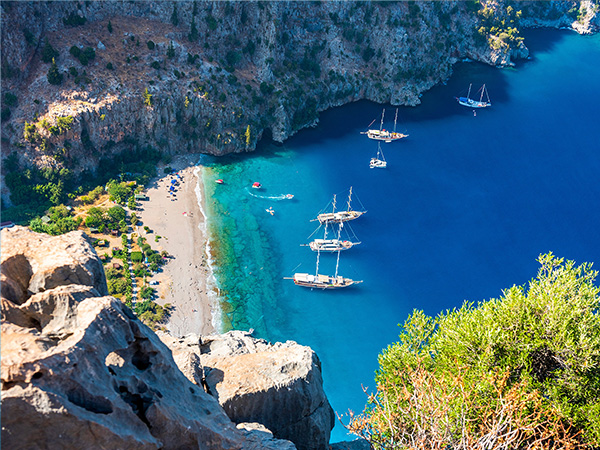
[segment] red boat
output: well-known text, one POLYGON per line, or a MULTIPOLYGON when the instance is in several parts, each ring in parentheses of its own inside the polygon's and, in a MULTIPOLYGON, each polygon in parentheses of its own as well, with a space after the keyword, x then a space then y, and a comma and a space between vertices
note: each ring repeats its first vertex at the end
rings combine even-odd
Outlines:
POLYGON ((252 184, 252 188, 256 189, 260 189, 262 187, 260 183, 259 182, 255 182, 252 184))
POLYGON ((222 179, 218 179, 217 178, 216 183, 220 184, 224 184, 224 181, 222 179))

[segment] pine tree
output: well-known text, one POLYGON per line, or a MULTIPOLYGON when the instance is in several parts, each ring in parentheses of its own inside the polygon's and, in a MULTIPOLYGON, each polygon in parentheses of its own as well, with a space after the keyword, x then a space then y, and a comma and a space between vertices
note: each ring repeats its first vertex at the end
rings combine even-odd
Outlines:
POLYGON ((196 26, 194 17, 192 17, 190 33, 188 34, 188 38, 190 42, 194 42, 198 40, 198 31, 196 26))
POLYGON ((60 85, 62 82, 63 78, 63 74, 60 73, 54 58, 52 58, 52 64, 49 70, 48 69, 47 78, 49 83, 53 85, 60 85))
POLYGON ((168 58, 172 58, 175 56, 175 52, 173 44, 173 41, 171 41, 167 50, 167 54, 166 52, 168 58))
POLYGON ((107 28, 110 34, 111 33, 113 32, 113 28, 110 19, 107 26, 107 28))
POLYGON ((46 39, 45 44, 42 50, 42 56, 41 54, 42 61, 46 63, 51 63, 52 59, 58 57, 59 54, 46 39))
POLYGON ((171 17, 171 23, 175 26, 179 25, 179 21, 177 13, 177 6, 178 5, 174 4, 174 8, 171 17))

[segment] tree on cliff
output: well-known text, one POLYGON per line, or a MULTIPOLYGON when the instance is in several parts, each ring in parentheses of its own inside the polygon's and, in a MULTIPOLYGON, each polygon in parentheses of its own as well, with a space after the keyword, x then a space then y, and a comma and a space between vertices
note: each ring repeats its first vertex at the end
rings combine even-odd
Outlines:
POLYGON ((478 304, 466 303, 458 310, 448 311, 433 319, 416 310, 406 321, 399 342, 388 347, 379 357, 380 368, 376 374, 377 392, 370 396, 367 408, 361 415, 350 414, 351 421, 348 427, 352 432, 364 437, 377 449, 403 448, 506 449, 526 448, 537 449, 587 448, 600 446, 600 289, 593 284, 597 274, 588 263, 577 268, 572 261, 564 262, 550 253, 539 257, 541 268, 527 287, 515 286, 503 292, 503 297, 478 304))
POLYGON ((63 78, 63 74, 60 73, 54 58, 52 58, 52 64, 49 70, 48 69, 47 78, 48 82, 53 85, 60 85, 62 82, 63 78))

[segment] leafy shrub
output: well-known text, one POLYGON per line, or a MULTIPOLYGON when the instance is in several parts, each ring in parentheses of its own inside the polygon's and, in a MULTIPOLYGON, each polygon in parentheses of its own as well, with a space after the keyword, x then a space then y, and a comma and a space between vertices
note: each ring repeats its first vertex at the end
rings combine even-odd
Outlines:
POLYGON ((137 251, 135 252, 131 252, 131 261, 134 262, 142 262, 144 259, 142 252, 137 251))
POLYGON ((206 17, 206 21, 209 28, 209 30, 213 31, 217 29, 218 23, 216 19, 211 15, 210 14, 206 17))
POLYGON ((106 66, 107 69, 110 70, 114 70, 114 66, 113 66, 112 62, 108 62, 106 66))
POLYGON ((63 23, 65 26, 69 26, 73 27, 77 26, 81 26, 85 24, 87 20, 84 16, 80 16, 74 12, 72 12, 65 18, 63 18, 63 23))
POLYGON ((15 106, 18 104, 18 100, 17 96, 9 92, 6 92, 4 95, 4 101, 5 105, 10 106, 15 106))
POLYGON ((79 58, 80 53, 81 55, 81 50, 78 46, 74 45, 70 47, 69 53, 76 58, 79 58))
POLYGON ((417 310, 405 322, 399 342, 389 346, 379 357, 379 369, 376 375, 377 393, 370 397, 368 407, 362 415, 351 417, 349 430, 366 438, 376 448, 481 448, 481 441, 490 442, 489 449, 511 448, 572 449, 597 448, 600 444, 600 379, 597 368, 600 357, 600 289, 594 283, 597 274, 588 263, 578 267, 571 261, 565 262, 550 253, 539 257, 541 268, 528 286, 515 286, 502 292, 504 297, 477 304, 465 303, 460 309, 446 312, 433 319, 417 310))
POLYGON ((155 48, 155 44, 152 40, 148 40, 150 41, 147 41, 147 46, 149 50, 153 50, 155 48))

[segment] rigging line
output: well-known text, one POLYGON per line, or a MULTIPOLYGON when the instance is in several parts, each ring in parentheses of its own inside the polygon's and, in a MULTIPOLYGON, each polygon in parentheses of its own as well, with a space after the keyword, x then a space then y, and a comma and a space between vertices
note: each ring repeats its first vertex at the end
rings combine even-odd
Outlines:
POLYGON ((312 232, 314 233, 310 233, 312 234, 308 236, 307 240, 310 240, 315 233, 320 230, 320 229, 322 225, 318 225, 320 226, 312 232))
POLYGON ((366 127, 368 128, 378 119, 376 118, 366 127))
POLYGON ((366 211, 366 209, 360 200, 358 196, 358 195, 355 194, 356 199, 361 206, 362 210, 366 211))

